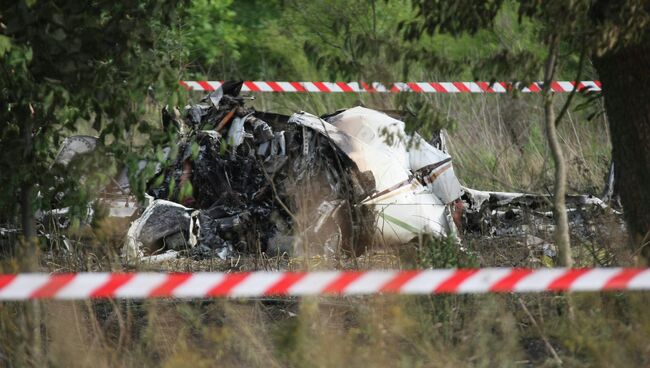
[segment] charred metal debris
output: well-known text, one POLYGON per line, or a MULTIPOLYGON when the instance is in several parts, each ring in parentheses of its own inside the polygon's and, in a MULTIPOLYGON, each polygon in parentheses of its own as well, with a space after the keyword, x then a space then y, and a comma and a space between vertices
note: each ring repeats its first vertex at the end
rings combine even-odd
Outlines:
POLYGON ((237 252, 274 254, 312 251, 317 244, 326 251, 356 254, 362 251, 362 245, 369 243, 373 227, 368 224, 374 218, 371 208, 357 205, 374 191, 373 177, 359 171, 354 162, 324 135, 315 130, 292 121, 286 116, 258 112, 245 107, 244 98, 238 96, 242 84, 232 83, 206 96, 200 103, 186 107, 184 115, 173 117, 166 108, 163 112, 163 125, 174 124, 179 131, 178 157, 152 180, 148 193, 154 200, 133 224, 128 234, 124 254, 130 259, 170 252, 166 257, 181 252, 197 258, 216 256, 226 258, 237 252))
MULTIPOLYGON (((162 112, 163 128, 176 130, 178 139, 164 150, 164 162, 156 164, 156 174, 148 183, 145 203, 138 203, 131 192, 126 167, 114 178, 99 200, 109 208, 109 216, 132 220, 121 254, 127 262, 166 260, 181 257, 226 259, 239 254, 282 254, 359 255, 371 247, 401 245, 430 236, 438 238, 453 237, 460 245, 461 239, 514 237, 548 257, 555 257, 552 241, 553 221, 549 196, 520 193, 488 192, 462 187, 455 174, 442 132, 426 139, 415 133, 407 135, 403 122, 382 112, 362 107, 355 107, 320 117, 301 111, 290 116, 256 111, 246 105, 247 97, 239 96, 242 82, 226 82, 220 89, 205 96, 199 103, 186 106, 184 110, 165 108, 162 112)), ((594 220, 604 213, 613 214, 620 225, 620 213, 598 198, 587 196, 567 196, 572 235, 587 238, 594 232, 594 220)), ((64 166, 75 156, 94 150, 97 143, 93 136, 67 137, 56 161, 64 166)), ((61 229, 66 228, 67 208, 40 214, 39 221, 54 223, 61 229)), ((88 222, 94 216, 89 204, 88 222)), ((137 170, 142 170, 147 163, 142 161, 137 170)), ((3 238, 11 229, 1 229, 3 238)))

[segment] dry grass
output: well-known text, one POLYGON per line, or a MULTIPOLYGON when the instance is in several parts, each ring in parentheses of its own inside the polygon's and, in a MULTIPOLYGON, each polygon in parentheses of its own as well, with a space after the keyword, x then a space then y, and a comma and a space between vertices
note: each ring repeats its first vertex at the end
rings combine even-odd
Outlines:
MULTIPOLYGON (((547 193, 552 185, 553 167, 551 163, 542 122, 543 113, 540 102, 541 96, 534 94, 504 95, 473 94, 429 94, 408 96, 412 99, 418 99, 431 107, 434 113, 429 122, 422 122, 421 126, 442 124, 448 131, 450 151, 453 157, 457 174, 462 182, 469 187, 485 190, 521 191, 547 193)), ((569 113, 558 129, 569 169, 568 181, 570 192, 600 194, 611 155, 611 148, 607 123, 603 116, 587 121, 589 115, 603 107, 594 102, 587 110, 569 113)), ((387 110, 401 109, 403 105, 394 94, 327 95, 298 94, 260 95, 253 104, 258 110, 288 113, 303 110, 316 114, 322 114, 361 104, 371 108, 387 110)), ((565 99, 561 96, 555 100, 559 110, 565 99)))
MULTIPOLYGON (((179 301, 175 300, 125 301, 0 303, 0 365, 11 366, 129 367, 135 366, 195 367, 224 366, 296 367, 385 366, 423 367, 494 366, 514 367, 525 366, 650 366, 650 293, 617 293, 456 296, 397 296, 281 298, 179 301)), ((449 141, 459 179, 466 185, 480 189, 515 190, 545 193, 550 189, 552 172, 541 124, 537 96, 464 96, 430 95, 425 97, 444 120, 449 121, 449 141)), ((255 256, 228 261, 209 260, 199 261, 178 260, 161 265, 139 265, 138 270, 199 271, 357 268, 362 269, 473 266, 543 266, 543 257, 519 237, 482 237, 465 239, 466 253, 447 241, 408 245, 397 249, 379 249, 354 259, 329 259, 319 256, 292 259, 255 256)), ((604 120, 587 122, 581 114, 570 115, 560 128, 570 167, 569 181, 572 192, 598 194, 609 158, 609 138, 604 120)), ((62 257, 46 257, 43 262, 45 270, 60 271, 124 269, 117 254, 124 225, 106 222, 77 238, 85 245, 62 257)), ((574 234, 574 250, 578 265, 629 265, 635 260, 625 246, 625 235, 615 218, 596 215, 588 236, 574 234)), ((398 106, 393 96, 365 95, 354 96, 264 95, 255 102, 257 109, 281 112, 304 110, 320 114, 363 102, 368 107, 394 109, 398 106)), ((6 262, 0 270, 15 271, 15 262, 6 262)), ((544 239, 549 234, 534 233, 544 239)))
POLYGON ((229 301, 221 300, 182 302, 167 300, 140 302, 40 302, 41 339, 38 352, 32 339, 24 339, 33 322, 23 322, 19 316, 33 316, 33 305, 5 302, 2 309, 2 360, 7 366, 42 365, 79 367, 130 366, 200 367, 205 366, 303 367, 380 366, 436 367, 479 366, 557 366, 552 349, 566 366, 648 366, 650 319, 646 306, 650 299, 647 293, 610 294, 576 294, 571 297, 573 318, 569 317, 567 297, 562 295, 523 295, 449 296, 422 297, 386 296, 346 298, 322 297, 229 301))

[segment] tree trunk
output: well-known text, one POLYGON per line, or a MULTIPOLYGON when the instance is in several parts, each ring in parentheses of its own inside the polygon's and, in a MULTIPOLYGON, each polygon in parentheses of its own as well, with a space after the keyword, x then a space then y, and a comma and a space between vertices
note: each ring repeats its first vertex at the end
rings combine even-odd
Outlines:
MULTIPOLYGON (((31 175, 23 181, 20 193, 21 226, 24 239, 23 260, 23 266, 26 272, 34 270, 37 263, 36 258, 37 246, 36 231, 36 224, 32 205, 34 186, 31 175)), ((33 157, 33 139, 32 135, 33 123, 33 114, 29 114, 24 120, 24 126, 22 127, 23 141, 23 159, 26 164, 32 163, 33 157)))
MULTIPOLYGON (((30 177, 23 181, 23 183, 20 196, 21 220, 23 235, 27 241, 31 241, 36 235, 35 224, 32 208, 32 197, 33 185, 30 177)), ((24 126, 22 126, 23 144, 23 162, 27 164, 31 163, 33 152, 33 139, 32 134, 33 126, 33 122, 31 114, 25 114, 24 126)))
POLYGON ((650 198, 650 93, 647 88, 650 84, 650 36, 646 36, 644 42, 626 47, 594 59, 594 64, 601 80, 612 140, 612 158, 616 164, 615 179, 635 253, 640 251, 645 258, 646 262, 650 264, 650 198))
POLYGON ((565 267, 572 267, 572 260, 570 244, 568 220, 565 201, 566 191, 566 164, 564 158, 563 151, 558 138, 556 125, 559 121, 556 121, 553 104, 553 99, 554 93, 550 88, 550 84, 555 75, 556 62, 559 46, 559 39, 556 34, 549 40, 549 54, 547 58, 544 77, 545 81, 543 90, 545 127, 551 153, 555 165, 554 178, 554 185, 553 208, 555 223, 556 227, 554 237, 555 243, 558 249, 559 257, 559 265, 565 267))
POLYGON ((550 92, 545 98, 544 106, 546 131, 550 149, 555 164, 554 177, 554 184, 553 207, 556 228, 554 236, 556 245, 558 249, 558 255, 559 265, 563 267, 572 267, 572 261, 569 232, 568 219, 565 200, 566 194, 566 165, 562 148, 558 138, 554 113, 550 92))
POLYGON ((33 189, 31 185, 25 184, 21 191, 20 199, 21 215, 21 222, 23 235, 26 240, 31 242, 35 238, 36 234, 35 225, 34 215, 32 209, 32 199, 33 189))

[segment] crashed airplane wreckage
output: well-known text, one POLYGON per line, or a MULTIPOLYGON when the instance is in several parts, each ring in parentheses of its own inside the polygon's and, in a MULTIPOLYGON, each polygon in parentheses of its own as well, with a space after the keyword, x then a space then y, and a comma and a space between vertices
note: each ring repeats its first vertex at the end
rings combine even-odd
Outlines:
MULTIPOLYGON (((548 197, 514 193, 483 192, 461 187, 455 174, 441 134, 429 142, 417 134, 406 135, 404 123, 384 113, 362 107, 355 107, 320 117, 301 112, 288 116, 257 111, 245 107, 244 98, 239 96, 242 83, 227 83, 197 104, 188 106, 182 116, 178 111, 163 110, 163 126, 174 124, 179 131, 178 156, 151 180, 148 194, 153 200, 129 229, 123 254, 129 262, 138 259, 160 260, 186 255, 198 258, 219 256, 223 260, 238 252, 277 254, 362 254, 370 245, 387 246, 403 244, 426 236, 459 238, 459 228, 464 225, 469 231, 488 226, 493 235, 509 231, 490 224, 496 215, 507 220, 517 216, 511 208, 499 214, 498 207, 517 205, 541 209, 548 197)), ((569 205, 576 209, 584 206, 607 207, 601 200, 590 196, 568 196, 569 205)), ((575 211, 571 218, 576 222, 583 222, 582 211, 575 211)))
MULTIPOLYGON (((245 106, 245 97, 239 96, 242 83, 225 83, 220 89, 211 93, 197 104, 187 106, 183 114, 177 109, 163 109, 163 127, 178 130, 178 140, 165 149, 166 162, 156 163, 156 175, 149 181, 145 203, 137 203, 131 192, 126 167, 117 175, 100 200, 109 210, 109 216, 132 220, 122 252, 127 262, 166 260, 181 257, 226 259, 240 253, 358 255, 371 247, 400 245, 426 237, 497 236, 527 236, 547 232, 553 223, 548 196, 518 193, 485 192, 462 187, 456 177, 441 133, 428 140, 417 134, 407 135, 403 122, 381 112, 358 106, 320 117, 303 112, 289 116, 256 111, 245 106)), ((594 210, 615 212, 596 197, 566 196, 572 228, 586 229, 594 210)), ((93 136, 68 137, 55 161, 65 166, 77 155, 93 151, 97 143, 93 136)), ((42 221, 53 222, 66 226, 66 208, 43 214, 42 221)), ((143 160, 137 170, 142 170, 146 164, 143 160)))
POLYGON ((216 256, 224 259, 237 251, 278 253, 361 254, 369 244, 392 245, 405 243, 426 233, 439 237, 457 233, 454 202, 462 195, 460 184, 454 174, 450 156, 445 151, 430 144, 418 135, 406 136, 403 122, 375 110, 357 107, 321 117, 302 112, 289 116, 259 112, 246 108, 239 94, 240 84, 226 84, 224 88, 210 94, 198 104, 186 108, 184 117, 173 117, 166 109, 163 114, 164 124, 175 124, 181 132, 178 158, 151 181, 161 183, 150 187, 148 194, 154 199, 130 228, 124 250, 127 260, 164 252, 169 256, 186 251, 193 256, 216 256), (192 187, 191 195, 183 195, 188 187, 192 187))

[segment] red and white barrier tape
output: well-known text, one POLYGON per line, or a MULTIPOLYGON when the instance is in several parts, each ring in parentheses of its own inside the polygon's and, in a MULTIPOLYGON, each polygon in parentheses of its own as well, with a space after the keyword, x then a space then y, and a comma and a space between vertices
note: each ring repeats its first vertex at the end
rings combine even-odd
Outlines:
POLYGON ((388 293, 399 294, 446 294, 512 292, 583 291, 632 290, 650 290, 650 269, 614 268, 570 269, 557 268, 553 269, 484 268, 480 269, 446 269, 407 271, 357 271, 204 273, 171 274, 163 273, 97 273, 51 274, 33 273, 0 275, 0 300, 60 299, 117 298, 140 299, 162 297, 190 298, 231 297, 256 297, 272 295, 285 295, 296 296, 333 294, 344 295, 354 295, 388 293))
MULTIPOLYGON (((369 84, 362 82, 287 82, 265 81, 245 81, 242 87, 242 91, 247 92, 298 92, 321 93, 362 93, 366 92, 375 93, 389 92, 442 93, 505 93, 514 89, 518 89, 525 93, 541 93, 543 82, 535 82, 525 86, 519 83, 503 82, 445 82, 398 82, 387 87, 377 81, 369 84)), ((191 91, 213 91, 220 87, 224 81, 179 81, 182 86, 191 91)), ((550 88, 555 92, 571 92, 576 82, 570 81, 553 81, 550 88)), ((601 91, 601 81, 580 81, 578 85, 578 91, 587 90, 596 92, 601 91)))

